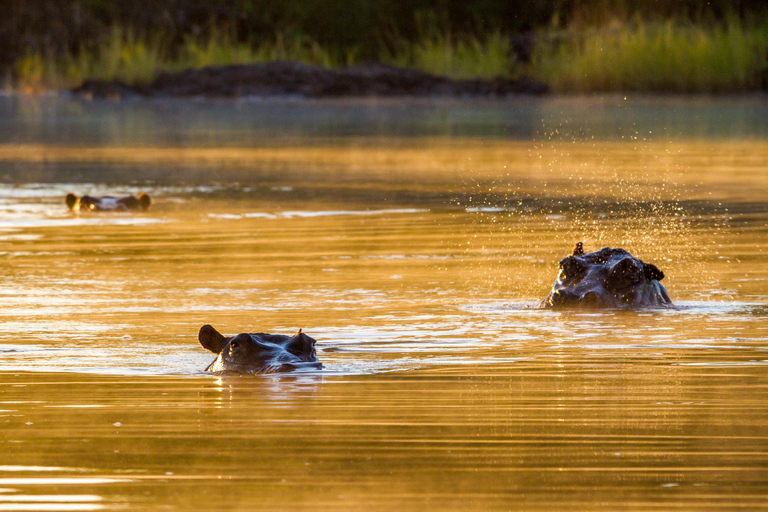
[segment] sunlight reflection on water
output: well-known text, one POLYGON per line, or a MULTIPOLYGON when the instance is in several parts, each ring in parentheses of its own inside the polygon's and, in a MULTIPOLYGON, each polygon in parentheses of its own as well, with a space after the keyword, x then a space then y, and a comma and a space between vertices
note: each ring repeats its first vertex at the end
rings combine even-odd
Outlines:
POLYGON ((361 510, 478 510, 759 509, 765 502, 768 333, 766 176, 764 101, 751 98, 715 102, 642 98, 629 102, 593 98, 450 104, 216 103, 137 102, 133 104, 2 98, 0 109, 10 110, 0 151, 0 185, 0 461, 0 510, 361 510), (535 309, 555 281, 559 262, 578 240, 590 249, 620 245, 663 269, 675 307, 634 311, 544 311, 535 309), (318 340, 317 352, 326 369, 256 376, 213 376, 202 371, 215 357, 198 344, 197 331, 207 322, 227 334, 262 331, 289 334, 300 328, 318 340), (147 213, 76 215, 67 211, 62 198, 68 192, 118 195, 148 191, 156 201, 147 213), (670 101, 690 117, 687 125, 669 112, 670 101), (41 130, 53 116, 68 129, 41 130), (580 129, 597 140, 569 138, 580 129))

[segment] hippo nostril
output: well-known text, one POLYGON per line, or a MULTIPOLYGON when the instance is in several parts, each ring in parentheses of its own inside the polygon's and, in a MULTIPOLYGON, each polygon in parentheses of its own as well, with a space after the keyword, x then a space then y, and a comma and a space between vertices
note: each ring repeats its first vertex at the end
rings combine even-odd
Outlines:
POLYGON ((635 302, 637 294, 634 292, 630 293, 628 293, 622 296, 621 299, 621 303, 624 304, 631 304, 635 302))
POLYGON ((566 291, 561 290, 557 290, 551 293, 551 304, 555 306, 563 306, 573 302, 574 296, 566 291))

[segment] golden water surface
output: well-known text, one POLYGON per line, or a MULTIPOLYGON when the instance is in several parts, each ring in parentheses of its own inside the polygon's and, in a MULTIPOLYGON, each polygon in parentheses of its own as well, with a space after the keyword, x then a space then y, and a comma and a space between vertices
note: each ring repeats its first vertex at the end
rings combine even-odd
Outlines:
POLYGON ((634 100, 668 114, 654 123, 625 108, 623 99, 586 100, 584 120, 597 106, 625 116, 620 129, 647 123, 627 137, 591 136, 603 123, 593 119, 581 135, 558 136, 580 118, 551 112, 576 107, 564 100, 535 100, 536 115, 519 103, 415 105, 415 113, 400 113, 399 106, 346 103, 188 104, 83 104, 71 100, 0 98, 6 116, 0 154, 0 510, 767 510, 768 502, 768 148, 760 121, 729 134, 709 133, 702 125, 726 113, 739 118, 743 103, 682 103, 692 129, 671 133, 673 100, 634 100), (558 262, 578 240, 589 250, 618 245, 661 267, 676 308, 633 311, 542 311, 534 308, 554 282, 558 262), (255 332, 294 333, 299 327, 317 339, 322 371, 223 378, 202 371, 214 357, 197 343, 197 330, 207 322, 226 333, 255 332), (149 213, 70 214, 63 203, 64 193, 123 194, 145 190, 156 200, 149 213), (514 126, 515 115, 498 121, 498 111, 523 112, 547 126, 508 136, 493 127, 514 126), (208 111, 211 126, 184 111, 208 111), (395 119, 371 132, 371 119, 395 119), (293 122, 298 107, 310 119, 293 122), (270 123, 258 116, 274 108, 270 123))

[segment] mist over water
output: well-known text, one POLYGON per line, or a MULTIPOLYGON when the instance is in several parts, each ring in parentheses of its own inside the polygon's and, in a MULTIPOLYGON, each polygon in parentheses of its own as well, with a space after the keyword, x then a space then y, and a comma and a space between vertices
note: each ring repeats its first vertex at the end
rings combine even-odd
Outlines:
POLYGON ((160 509, 264 510, 452 510, 760 509, 768 480, 766 422, 768 189, 765 103, 759 96, 721 100, 622 97, 453 101, 164 101, 83 102, 62 98, 0 97, 0 427, 0 508, 60 510, 160 509), (535 308, 552 286, 562 259, 581 240, 589 252, 607 246, 624 248, 661 268, 675 308, 628 311, 543 311, 535 308), (198 345, 197 331, 209 323, 224 333, 263 332, 293 334, 299 327, 315 338, 324 370, 249 377, 218 377, 202 372, 215 356, 198 345), (155 202, 147 213, 72 214, 63 203, 69 191, 94 195, 150 192, 155 202))

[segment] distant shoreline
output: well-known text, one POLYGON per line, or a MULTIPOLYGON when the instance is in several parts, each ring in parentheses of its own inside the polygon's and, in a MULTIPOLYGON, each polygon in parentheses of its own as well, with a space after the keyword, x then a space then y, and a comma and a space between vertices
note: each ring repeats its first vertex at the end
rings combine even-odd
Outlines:
POLYGON ((118 80, 88 80, 70 91, 77 96, 118 99, 133 96, 152 97, 195 97, 218 98, 260 97, 297 97, 306 98, 367 97, 502 97, 519 94, 542 95, 549 92, 548 85, 534 80, 498 78, 490 79, 452 79, 409 68, 377 64, 365 64, 329 69, 318 66, 291 61, 276 60, 271 62, 224 66, 208 66, 203 68, 161 73, 151 83, 130 85, 118 80))
POLYGON ((277 36, 256 42, 236 40, 221 31, 195 37, 185 37, 177 44, 152 34, 135 36, 131 30, 117 26, 94 45, 57 54, 34 49, 19 57, 6 74, 6 86, 18 91, 77 90, 92 97, 167 96, 235 97, 284 95, 305 97, 500 96, 519 94, 582 94, 605 93, 632 94, 736 94, 768 91, 768 14, 748 19, 729 18, 721 21, 641 20, 616 21, 602 25, 554 28, 517 35, 494 31, 473 36, 434 31, 414 41, 400 40, 392 49, 368 58, 322 45, 302 35, 277 36))

